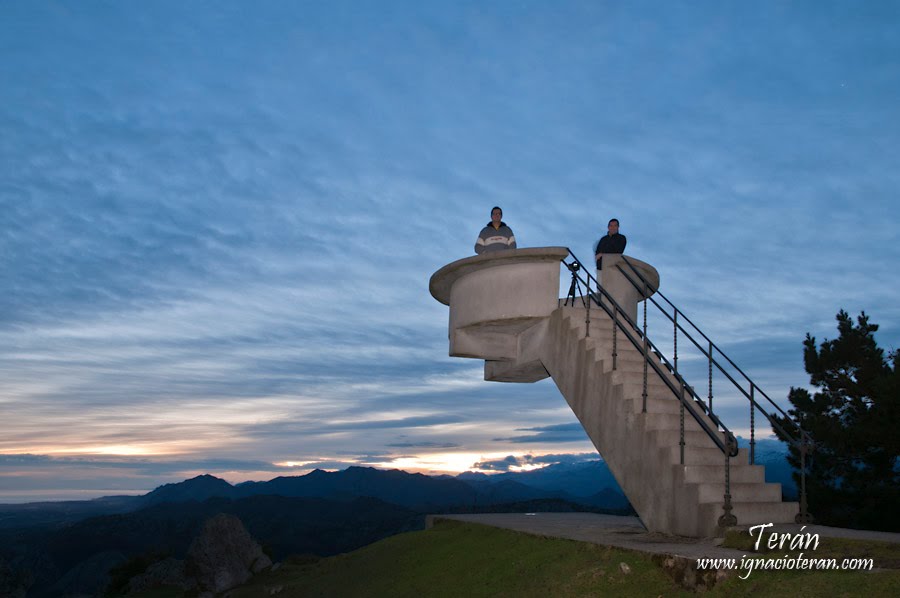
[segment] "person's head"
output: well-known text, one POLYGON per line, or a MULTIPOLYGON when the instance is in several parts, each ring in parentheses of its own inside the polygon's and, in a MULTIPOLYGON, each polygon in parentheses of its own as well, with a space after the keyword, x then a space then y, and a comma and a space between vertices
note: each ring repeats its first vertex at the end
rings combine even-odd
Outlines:
POLYGON ((493 224, 497 225, 501 222, 503 213, 500 207, 494 206, 491 211, 491 220, 493 224))
POLYGON ((618 233, 619 229, 619 221, 615 218, 611 218, 608 223, 608 234, 612 235, 618 233))

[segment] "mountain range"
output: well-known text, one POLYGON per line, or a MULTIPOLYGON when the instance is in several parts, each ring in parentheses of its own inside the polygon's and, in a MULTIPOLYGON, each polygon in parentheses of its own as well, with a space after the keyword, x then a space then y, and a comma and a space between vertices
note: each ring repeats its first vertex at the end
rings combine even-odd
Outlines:
MULTIPOLYGON (((94 500, 0 505, 0 594, 4 587, 29 587, 28 596, 94 595, 108 585, 111 578, 139 564, 166 557, 181 558, 205 521, 220 512, 236 515, 275 561, 291 554, 306 554, 313 558, 346 552, 399 532, 423 528, 426 513, 474 512, 589 511, 625 514, 634 513, 603 460, 555 464, 533 471, 486 474, 469 472, 454 476, 435 476, 357 466, 334 472, 315 470, 303 476, 279 477, 263 482, 244 482, 235 485, 209 474, 176 483, 163 485, 142 496, 110 496, 94 500)), ((767 465, 767 481, 786 482, 785 495, 793 490, 784 444, 766 439, 756 443, 757 462, 767 465)))
POLYGON ((566 465, 540 476, 530 475, 518 480, 519 474, 502 474, 486 478, 479 476, 434 476, 361 467, 332 472, 316 470, 306 475, 233 485, 208 474, 177 483, 163 485, 144 495, 105 497, 96 500, 0 506, 0 588, 28 588, 28 596, 95 595, 110 583, 111 578, 136 566, 164 558, 182 558, 205 521, 220 512, 237 516, 273 559, 281 559, 290 554, 309 554, 314 558, 350 551, 390 535, 423 527, 425 513, 496 511, 582 511, 631 512, 627 501, 618 490, 583 481, 565 486, 572 492, 554 486, 554 476, 571 481, 595 475, 599 462, 581 464, 565 474, 566 465))
MULTIPOLYGON (((430 476, 395 470, 379 470, 363 467, 353 467, 337 472, 315 470, 303 476, 278 477, 264 482, 245 482, 234 485, 210 475, 203 475, 177 483, 163 485, 142 496, 109 496, 91 500, 0 505, 0 529, 65 524, 95 516, 130 512, 154 505, 221 498, 238 499, 252 496, 269 495, 345 500, 366 496, 418 511, 431 512, 450 508, 476 510, 499 504, 548 499, 561 500, 587 507, 617 511, 630 510, 628 502, 605 463, 600 459, 575 463, 560 463, 530 471, 489 474, 467 472, 454 476, 430 476)), ((781 483, 785 498, 795 499, 798 491, 791 476, 792 470, 786 459, 788 446, 774 439, 756 440, 756 462, 766 467, 766 481, 781 483)), ((748 440, 738 437, 739 445, 746 448, 748 440)))
POLYGON ((142 496, 111 496, 90 500, 0 505, 0 529, 69 524, 93 516, 126 513, 165 503, 180 503, 218 498, 236 499, 266 495, 349 500, 355 497, 370 497, 421 512, 433 512, 453 508, 475 510, 492 505, 533 500, 556 499, 594 508, 621 511, 631 508, 603 461, 596 460, 572 464, 555 464, 536 471, 489 475, 468 473, 455 476, 430 476, 395 470, 380 470, 364 467, 353 467, 335 472, 316 470, 302 476, 279 477, 263 482, 245 482, 234 485, 210 475, 203 475, 181 482, 163 485, 142 496))

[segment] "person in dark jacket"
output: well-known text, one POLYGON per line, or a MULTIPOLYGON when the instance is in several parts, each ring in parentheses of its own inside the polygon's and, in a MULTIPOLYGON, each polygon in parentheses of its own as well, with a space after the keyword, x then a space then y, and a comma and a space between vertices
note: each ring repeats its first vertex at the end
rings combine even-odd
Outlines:
POLYGON ((510 249, 515 249, 517 246, 513 232, 502 220, 502 208, 494 206, 491 211, 491 221, 481 231, 475 243, 474 247, 476 254, 481 254, 487 252, 510 249))
POLYGON ((597 270, 602 270, 602 256, 605 254, 623 254, 626 246, 627 240, 625 236, 619 233, 619 223, 618 219, 614 218, 609 220, 608 225, 608 233, 599 239, 595 247, 595 257, 597 270))

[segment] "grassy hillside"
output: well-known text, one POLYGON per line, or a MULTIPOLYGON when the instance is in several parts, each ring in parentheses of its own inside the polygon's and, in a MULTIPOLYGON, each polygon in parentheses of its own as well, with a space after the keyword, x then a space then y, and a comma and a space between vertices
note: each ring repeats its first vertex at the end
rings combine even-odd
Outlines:
MULTIPOLYGON (((480 525, 440 520, 431 530, 401 534, 350 553, 313 562, 287 561, 277 571, 260 575, 250 584, 232 593, 235 598, 274 595, 282 597, 331 596, 636 596, 692 596, 674 582, 647 555, 567 540, 544 538, 480 525), (622 562, 631 570, 623 573, 622 562)), ((733 576, 704 594, 710 596, 900 596, 900 570, 869 572, 840 571, 823 573, 756 571, 746 581, 733 576)))

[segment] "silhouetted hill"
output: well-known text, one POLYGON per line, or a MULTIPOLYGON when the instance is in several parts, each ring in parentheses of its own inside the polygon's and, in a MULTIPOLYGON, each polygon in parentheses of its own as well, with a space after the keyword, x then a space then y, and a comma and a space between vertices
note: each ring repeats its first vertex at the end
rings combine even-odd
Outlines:
POLYGON ((622 493, 611 488, 604 488, 591 496, 579 498, 580 504, 587 504, 600 510, 613 513, 618 512, 625 514, 635 514, 627 498, 622 493))
POLYGON ((163 485, 143 496, 107 497, 90 501, 70 501, 54 503, 33 503, 22 505, 0 505, 0 528, 65 525, 93 516, 131 512, 146 507, 165 503, 200 502, 213 498, 241 498, 266 495, 344 500, 367 496, 419 511, 440 511, 452 506, 472 506, 555 498, 602 508, 619 509, 624 498, 603 461, 591 461, 572 465, 553 465, 537 471, 490 475, 467 473, 456 476, 430 476, 395 470, 381 470, 364 467, 352 467, 342 471, 330 472, 317 470, 302 476, 281 477, 265 482, 244 482, 234 487, 226 481, 210 475, 203 475, 181 482, 163 485))
MULTIPOLYGON (((424 512, 508 512, 589 511, 631 514, 631 508, 602 459, 580 463, 552 465, 538 470, 487 475, 469 472, 455 476, 433 476, 355 466, 338 472, 316 470, 304 476, 279 477, 267 482, 247 482, 234 486, 209 474, 162 486, 145 495, 112 497, 83 501, 0 506, 0 568, 15 576, 35 580, 35 595, 59 595, 59 587, 75 588, 86 577, 104 575, 106 566, 142 555, 171 555, 180 558, 206 518, 221 512, 235 514, 276 560, 292 553, 325 556, 354 549, 397 532, 421 527, 424 512)), ((764 440, 756 444, 757 463, 766 464, 768 481, 782 481, 788 494, 793 487, 785 458, 788 449, 781 442, 764 440)))
POLYGON ((215 497, 235 497, 235 487, 226 481, 208 474, 204 474, 178 483, 167 484, 159 487, 147 494, 142 496, 138 502, 142 506, 147 506, 164 503, 174 503, 192 501, 203 501, 215 497))
POLYGON ((509 479, 495 481, 491 480, 468 481, 468 485, 475 489, 477 497, 475 504, 482 506, 492 504, 517 502, 547 498, 562 498, 562 493, 545 491, 531 487, 509 479))
POLYGON ((76 501, 42 502, 19 504, 0 504, 0 529, 9 528, 24 528, 38 526, 45 526, 62 525, 94 516, 131 511, 135 509, 137 504, 134 496, 110 496, 90 500, 76 501))
POLYGON ((267 482, 247 482, 236 488, 238 496, 269 495, 339 499, 349 499, 353 497, 367 496, 409 508, 425 511, 439 509, 456 504, 473 504, 477 497, 472 486, 454 478, 434 477, 421 474, 412 474, 399 470, 381 470, 365 467, 351 467, 343 471, 331 472, 316 470, 304 476, 279 477, 267 482))
POLYGON ((456 477, 465 481, 484 481, 494 483, 511 480, 521 484, 551 492, 564 492, 571 497, 585 497, 595 495, 608 488, 622 495, 621 489, 604 461, 598 459, 571 464, 561 463, 526 472, 509 472, 491 475, 467 472, 456 477))

